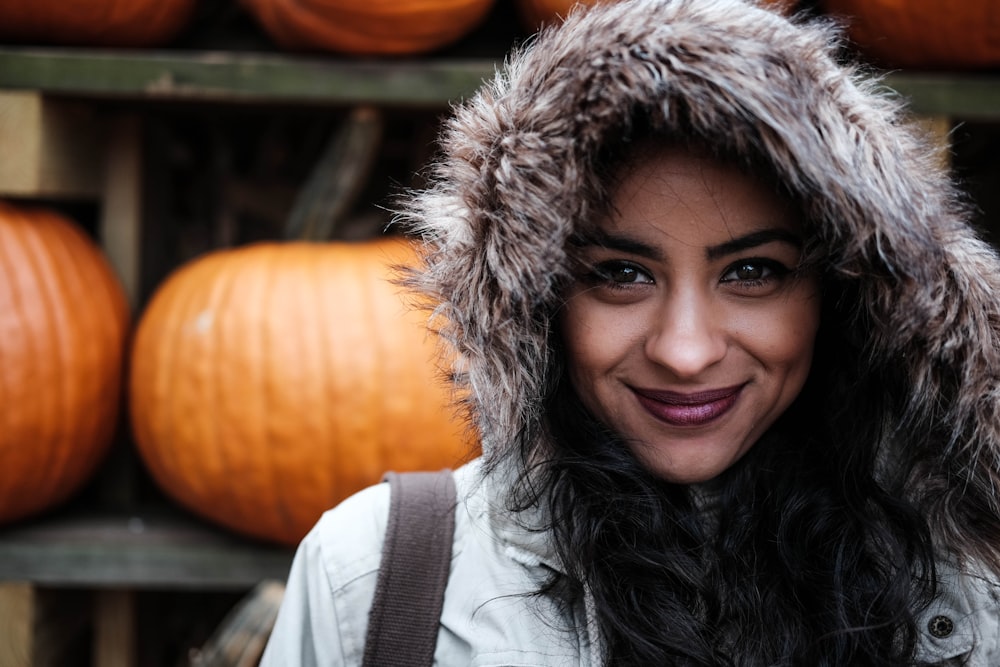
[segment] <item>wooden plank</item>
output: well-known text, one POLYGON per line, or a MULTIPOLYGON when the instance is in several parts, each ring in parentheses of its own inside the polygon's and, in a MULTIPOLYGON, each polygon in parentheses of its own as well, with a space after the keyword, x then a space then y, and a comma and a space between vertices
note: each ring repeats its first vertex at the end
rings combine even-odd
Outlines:
POLYGON ((330 58, 221 52, 199 53, 134 51, 116 52, 81 49, 4 48, 0 49, 0 88, 33 88, 62 95, 217 102, 251 102, 273 104, 367 104, 441 107, 470 94, 496 71, 493 59, 470 60, 366 61, 330 58))
POLYGON ((0 665, 7 667, 30 667, 34 664, 33 623, 35 604, 35 594, 33 585, 22 583, 10 583, 0 585, 0 665))
POLYGON ((926 116, 949 116, 956 119, 971 120, 1000 120, 1000 78, 995 74, 968 74, 906 73, 891 73, 883 79, 887 85, 909 101, 909 106, 914 113, 926 116))
POLYGON ((0 581, 33 582, 50 586, 129 589, 194 590, 238 590, 250 588, 264 579, 285 580, 293 553, 293 548, 259 543, 242 539, 218 528, 179 518, 141 518, 133 516, 74 516, 41 519, 0 531, 0 581))
MULTIPOLYGON (((377 105, 441 107, 466 97, 494 75, 498 60, 489 58, 463 59, 424 58, 419 60, 367 61, 329 57, 308 57, 231 52, 205 52, 105 51, 92 49, 15 47, 0 47, 0 89, 34 89, 58 95, 128 99, 171 100, 273 104, 377 105)), ((946 115, 962 119, 1000 119, 1000 76, 996 73, 934 73, 896 72, 886 75, 884 82, 908 99, 914 112, 926 115, 946 115)))
POLYGON ((0 583, 0 667, 61 667, 67 664, 71 656, 78 652, 90 629, 91 619, 89 593, 81 591, 68 591, 40 588, 28 583, 0 583))
POLYGON ((100 590, 95 593, 95 621, 93 659, 93 667, 133 667, 137 664, 136 637, 136 612, 135 595, 132 591, 114 590, 100 590))
POLYGON ((99 236, 104 251, 121 280, 132 307, 136 308, 140 285, 143 168, 142 170, 142 126, 140 117, 136 114, 119 114, 109 119, 109 139, 107 145, 106 166, 102 181, 102 207, 99 236))
POLYGON ((0 194, 36 198, 68 198, 95 199, 101 192, 102 154, 101 149, 103 125, 94 109, 78 102, 50 99, 35 91, 0 91, 0 143, 3 147, 4 159, 0 161, 0 194))

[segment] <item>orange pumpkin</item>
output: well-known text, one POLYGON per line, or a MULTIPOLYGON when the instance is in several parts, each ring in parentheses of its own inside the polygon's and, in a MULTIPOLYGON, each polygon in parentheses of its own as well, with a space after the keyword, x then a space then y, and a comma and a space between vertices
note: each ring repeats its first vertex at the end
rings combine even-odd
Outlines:
POLYGON ((162 44, 175 37, 188 22, 196 5, 196 0, 10 0, 0 3, 0 36, 23 43, 36 41, 51 44, 139 47, 162 44))
POLYGON ((324 510, 364 487, 378 482, 386 470, 437 469, 459 465, 470 453, 464 425, 454 419, 450 394, 440 374, 435 336, 427 331, 427 313, 414 309, 389 279, 395 266, 414 262, 414 247, 404 240, 386 238, 360 243, 262 243, 207 254, 172 273, 153 296, 136 329, 130 380, 130 408, 135 438, 144 461, 162 488, 187 508, 233 530, 256 537, 291 544, 300 540, 324 510))
MULTIPOLYGON (((619 0, 515 0, 515 8, 523 25, 532 32, 546 24, 559 21, 566 17, 575 5, 592 5, 601 2, 614 2, 619 0)), ((795 0, 764 0, 764 4, 789 7, 794 4, 795 0)))
POLYGON ((939 0, 823 0, 821 6, 824 11, 844 18, 847 23, 849 36, 866 56, 883 65, 895 67, 930 68, 983 68, 1000 66, 1000 3, 996 0, 962 0, 958 2, 944 3, 939 0))
POLYGON ((243 0, 244 4, 274 40, 284 47, 297 50, 327 50, 359 55, 400 55, 425 53, 453 43, 475 28, 482 21, 495 0, 368 0, 361 2, 354 0, 243 0))
POLYGON ((0 522, 20 519, 49 508, 68 498, 90 477, 108 449, 118 424, 123 360, 129 319, 127 300, 118 279, 95 243, 72 222, 59 214, 42 209, 20 208, 0 201, 0 427, 0 522))

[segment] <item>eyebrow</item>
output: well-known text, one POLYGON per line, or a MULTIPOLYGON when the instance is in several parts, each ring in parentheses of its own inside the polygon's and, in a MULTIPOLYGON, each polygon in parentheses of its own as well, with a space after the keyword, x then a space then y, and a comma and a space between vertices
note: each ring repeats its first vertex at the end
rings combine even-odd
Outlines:
POLYGON ((662 254, 659 248, 628 236, 610 233, 602 229, 596 229, 589 232, 583 237, 578 238, 576 245, 582 247, 595 246, 632 254, 654 260, 662 260, 662 254))
POLYGON ((711 260, 777 241, 787 243, 797 248, 802 248, 802 239, 795 234, 786 230, 777 228, 771 228, 751 233, 714 246, 706 248, 706 257, 711 260))
MULTIPOLYGON (((708 259, 713 260, 776 241, 787 243, 798 248, 802 247, 801 237, 784 229, 772 228, 753 232, 707 248, 705 252, 708 259)), ((659 261, 663 259, 663 254, 658 247, 625 235, 610 233, 604 230, 598 229, 587 234, 587 236, 578 240, 578 247, 596 246, 627 253, 659 261)))

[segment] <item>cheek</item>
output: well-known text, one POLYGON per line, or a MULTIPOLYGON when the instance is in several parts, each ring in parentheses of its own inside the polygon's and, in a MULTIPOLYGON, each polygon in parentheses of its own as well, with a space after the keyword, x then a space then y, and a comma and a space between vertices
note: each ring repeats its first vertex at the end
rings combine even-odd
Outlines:
POLYGON ((558 320, 560 334, 569 355, 586 364, 598 363, 618 359, 627 354, 644 336, 650 326, 652 314, 650 309, 641 303, 626 306, 608 304, 582 290, 567 299, 558 320))
POLYGON ((790 295, 788 299, 776 302, 774 308, 751 313, 741 325, 742 339, 747 342, 747 347, 759 360, 775 369, 784 369, 787 373, 804 378, 811 365, 815 341, 820 321, 820 300, 814 289, 801 294, 790 295))
POLYGON ((579 396, 585 397, 593 393, 596 384, 604 377, 608 376, 627 354, 634 332, 613 309, 602 308, 600 304, 586 298, 576 299, 571 298, 567 302, 559 321, 560 332, 570 378, 579 396))
POLYGON ((593 311, 570 299, 565 307, 559 322, 561 336, 570 373, 575 383, 583 376, 588 374, 587 369, 600 364, 603 356, 607 354, 606 345, 602 345, 602 337, 607 342, 607 336, 599 336, 598 332, 602 330, 600 319, 593 311))

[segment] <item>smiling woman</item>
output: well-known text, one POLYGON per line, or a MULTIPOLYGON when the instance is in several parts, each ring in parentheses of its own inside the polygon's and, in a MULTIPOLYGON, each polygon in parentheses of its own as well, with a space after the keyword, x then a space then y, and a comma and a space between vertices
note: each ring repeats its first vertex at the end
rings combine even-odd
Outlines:
POLYGON ((611 209, 580 247, 581 272, 571 288, 560 320, 571 387, 587 410, 626 442, 633 454, 649 469, 668 481, 683 484, 710 481, 742 457, 798 396, 808 376, 821 311, 817 276, 800 272, 802 226, 795 210, 773 190, 733 166, 679 147, 661 147, 638 154, 612 195, 611 209))
MULTIPOLYGON (((434 325, 456 363, 452 377, 482 443, 482 457, 456 471, 455 540, 433 656, 437 665, 723 666, 994 666, 1000 661, 1000 258, 976 236, 934 148, 885 93, 839 62, 833 28, 801 16, 790 18, 749 0, 625 0, 578 10, 512 55, 494 81, 454 112, 425 190, 402 202, 400 220, 424 239, 424 264, 410 282, 436 305, 434 325)), ((391 492, 384 486, 367 489, 326 514, 300 546, 264 665, 360 665, 379 572, 398 572, 390 550, 381 556, 391 492)))

